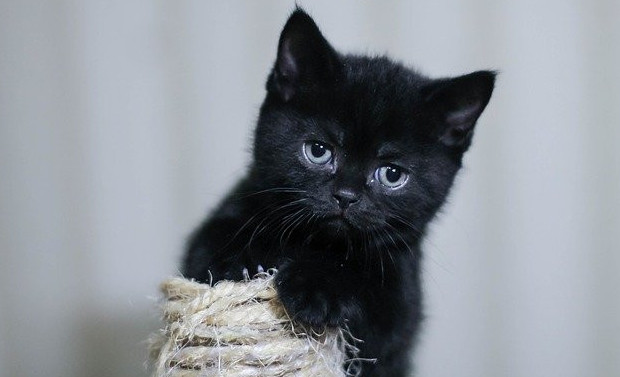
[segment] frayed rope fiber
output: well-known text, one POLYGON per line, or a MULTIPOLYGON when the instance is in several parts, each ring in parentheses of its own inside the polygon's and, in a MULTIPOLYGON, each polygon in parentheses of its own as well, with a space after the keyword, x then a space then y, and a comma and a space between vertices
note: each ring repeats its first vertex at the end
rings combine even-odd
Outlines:
POLYGON ((209 376, 228 377, 285 377, 344 377, 353 374, 345 369, 347 362, 346 350, 351 348, 345 340, 345 332, 339 329, 329 328, 319 332, 307 329, 291 320, 278 298, 273 282, 273 273, 261 273, 252 279, 241 282, 221 281, 212 286, 180 278, 172 278, 162 283, 161 290, 164 295, 163 307, 165 328, 151 338, 150 347, 151 362, 154 368, 154 377, 205 377, 209 376))

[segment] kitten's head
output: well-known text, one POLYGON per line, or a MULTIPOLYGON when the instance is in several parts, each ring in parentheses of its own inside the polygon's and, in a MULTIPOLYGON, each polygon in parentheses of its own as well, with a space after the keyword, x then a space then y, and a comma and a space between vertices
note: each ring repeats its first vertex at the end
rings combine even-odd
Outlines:
POLYGON ((480 71, 454 78, 430 79, 384 57, 343 55, 333 49, 307 14, 298 8, 288 20, 280 36, 276 61, 267 83, 267 95, 261 111, 255 138, 253 172, 257 174, 263 188, 287 188, 302 191, 295 194, 306 215, 326 227, 348 228, 352 231, 389 227, 421 231, 443 203, 461 163, 462 154, 470 147, 475 123, 489 101, 494 85, 495 73, 488 71, 480 71))

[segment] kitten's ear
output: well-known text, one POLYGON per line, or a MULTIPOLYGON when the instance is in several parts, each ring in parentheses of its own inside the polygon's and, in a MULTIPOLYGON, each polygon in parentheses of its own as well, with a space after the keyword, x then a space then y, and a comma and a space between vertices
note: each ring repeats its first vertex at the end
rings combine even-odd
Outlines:
POLYGON ((437 80, 424 89, 425 93, 425 104, 440 124, 440 128, 433 131, 443 144, 467 149, 470 143, 475 123, 488 103, 494 87, 496 73, 491 71, 479 71, 451 79, 437 80))
POLYGON ((279 39, 277 58, 268 85, 268 89, 277 91, 283 101, 287 102, 301 90, 307 89, 328 82, 335 74, 339 64, 337 54, 324 37, 311 17, 298 7, 292 14, 285 25, 279 39))

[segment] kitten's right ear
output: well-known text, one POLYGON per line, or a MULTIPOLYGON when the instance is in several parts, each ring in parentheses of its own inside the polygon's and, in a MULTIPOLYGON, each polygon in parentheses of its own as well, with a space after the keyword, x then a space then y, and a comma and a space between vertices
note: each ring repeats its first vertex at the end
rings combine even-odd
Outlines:
POLYGON ((337 54, 324 37, 311 17, 298 7, 289 18, 280 35, 276 62, 268 82, 268 89, 276 91, 283 101, 287 102, 299 92, 328 82, 335 74, 339 64, 337 54))

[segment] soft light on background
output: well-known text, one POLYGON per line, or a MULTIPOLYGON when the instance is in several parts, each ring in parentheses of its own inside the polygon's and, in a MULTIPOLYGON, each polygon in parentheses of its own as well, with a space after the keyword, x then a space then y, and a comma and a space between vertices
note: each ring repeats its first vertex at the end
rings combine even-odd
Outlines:
MULTIPOLYGON (((144 339, 159 326, 155 303, 158 281, 176 272, 185 238, 243 172, 267 72, 273 62, 280 30, 294 5, 292 1, 176 1, 102 2, 5 0, 0 3, 0 377, 58 376, 146 376, 144 339)), ((479 122, 475 139, 448 205, 435 223, 425 249, 424 285, 427 299, 427 318, 415 357, 418 376, 620 377, 620 21, 620 4, 617 0, 521 1, 458 0, 428 1, 324 1, 301 1, 335 47, 343 51, 388 54, 433 76, 453 75, 489 68, 501 71, 494 96, 479 122)))

